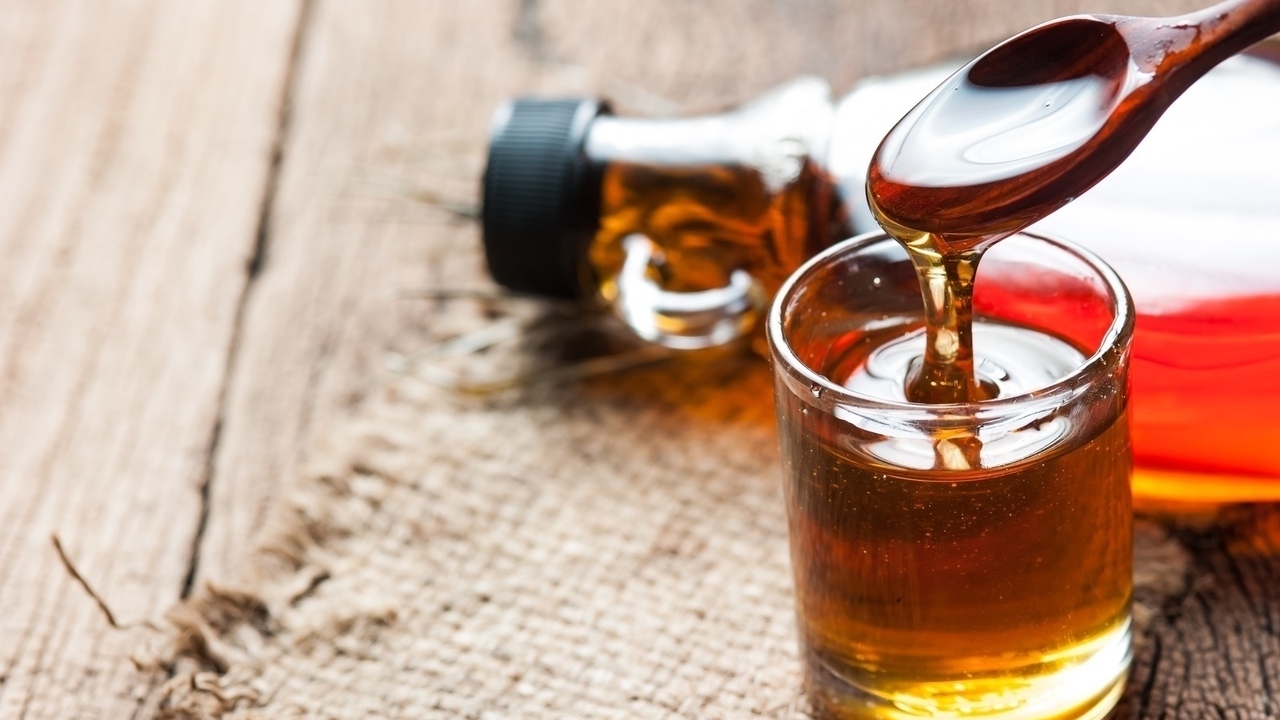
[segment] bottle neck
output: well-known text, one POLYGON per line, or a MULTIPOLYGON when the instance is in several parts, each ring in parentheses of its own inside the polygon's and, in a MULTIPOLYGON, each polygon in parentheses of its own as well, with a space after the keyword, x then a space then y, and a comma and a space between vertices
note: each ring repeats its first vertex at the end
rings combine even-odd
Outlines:
POLYGON ((683 119, 645 119, 605 116, 597 117, 588 132, 584 150, 587 157, 595 164, 602 165, 617 162, 662 166, 691 166, 748 163, 753 149, 743 142, 733 115, 726 114, 683 119))
POLYGON ((826 82, 812 77, 801 77, 777 88, 734 110, 715 115, 678 119, 643 119, 602 116, 595 119, 586 139, 586 156, 596 163, 623 162, 662 166, 744 165, 766 168, 777 160, 776 156, 801 154, 824 167, 834 119, 834 111, 826 82))

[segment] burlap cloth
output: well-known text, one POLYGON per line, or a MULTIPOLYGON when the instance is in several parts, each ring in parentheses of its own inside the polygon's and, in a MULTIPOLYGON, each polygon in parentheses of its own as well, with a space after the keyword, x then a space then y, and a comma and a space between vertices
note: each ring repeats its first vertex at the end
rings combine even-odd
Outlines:
MULTIPOLYGON (((233 586, 206 587, 169 615, 178 637, 175 675, 159 693, 160 716, 188 718, 393 717, 420 718, 807 718, 800 688, 786 535, 768 369, 761 359, 723 358, 708 362, 680 361, 587 382, 532 389, 485 400, 464 397, 408 377, 392 378, 324 451, 321 466, 294 482, 264 528, 257 554, 233 586)), ((1174 546, 1156 543, 1156 555, 1174 546)))

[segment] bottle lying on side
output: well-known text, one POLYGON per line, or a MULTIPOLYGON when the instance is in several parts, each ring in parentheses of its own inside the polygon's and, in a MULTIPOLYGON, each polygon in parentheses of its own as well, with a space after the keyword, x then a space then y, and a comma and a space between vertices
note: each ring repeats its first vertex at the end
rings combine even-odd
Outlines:
MULTIPOLYGON (((495 117, 484 187, 483 229, 487 260, 496 280, 510 289, 606 306, 643 339, 673 348, 700 348, 727 342, 752 332, 765 304, 788 274, 816 252, 847 236, 876 229, 862 189, 872 152, 889 128, 957 66, 942 66, 863 81, 835 104, 824 81, 803 77, 728 113, 696 118, 656 120, 616 117, 598 100, 517 100, 501 108, 495 117)), ((1211 500, 1280 499, 1280 458, 1267 441, 1280 434, 1280 415, 1271 407, 1280 397, 1280 164, 1280 54, 1264 44, 1256 54, 1232 59, 1212 71, 1171 108, 1135 153, 1111 176, 1031 230, 1060 235, 1092 249, 1118 270, 1134 295, 1138 313, 1132 364, 1135 490, 1140 496, 1211 500)))

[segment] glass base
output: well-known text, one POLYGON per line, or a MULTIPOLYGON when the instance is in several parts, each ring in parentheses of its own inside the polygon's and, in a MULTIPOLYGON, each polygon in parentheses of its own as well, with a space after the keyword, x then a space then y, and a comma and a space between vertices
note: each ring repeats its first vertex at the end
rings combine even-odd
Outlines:
POLYGON ((805 652, 808 691, 819 717, 835 720, 915 720, 921 718, 980 718, 992 720, 1099 720, 1114 707, 1123 692, 1132 656, 1130 624, 1126 623, 1114 631, 1087 643, 1088 650, 1072 662, 1056 665, 1055 671, 1036 674, 1008 674, 997 677, 950 676, 897 682, 890 685, 881 680, 858 682, 856 670, 839 672, 813 652, 805 652))

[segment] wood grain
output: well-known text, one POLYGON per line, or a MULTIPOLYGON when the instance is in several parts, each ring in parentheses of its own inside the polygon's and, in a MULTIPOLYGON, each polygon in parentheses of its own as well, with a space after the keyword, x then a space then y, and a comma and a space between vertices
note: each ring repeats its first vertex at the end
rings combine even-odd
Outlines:
POLYGON ((428 306, 398 299, 398 291, 444 282, 482 282, 474 227, 448 210, 418 199, 427 194, 472 205, 488 111, 503 97, 525 87, 534 71, 514 43, 504 42, 514 8, 485 3, 381 3, 370 5, 318 2, 312 10, 304 39, 276 200, 272 210, 262 272, 247 304, 242 349, 238 353, 210 498, 209 523, 201 553, 200 578, 228 579, 245 559, 271 499, 375 382, 390 348, 411 352, 441 328, 427 327, 428 306))
POLYGON ((1139 564, 1138 571, 1157 569, 1164 573, 1158 582, 1138 592, 1139 603, 1149 603, 1156 611, 1145 633, 1139 634, 1130 684, 1115 717, 1124 719, 1189 718, 1273 718, 1280 714, 1280 631, 1280 504, 1228 506, 1217 510, 1148 513, 1149 527, 1170 540, 1161 563, 1148 545, 1147 568, 1139 564), (1178 558, 1170 563, 1170 548, 1178 558))
POLYGON ((180 596, 188 573, 237 315, 248 275, 297 8, 293 2, 6 2, 0 27, 0 356, 0 608, 0 718, 131 717, 153 677, 137 674, 126 653, 137 639, 109 628, 96 606, 63 570, 49 540, 55 532, 88 580, 101 589, 118 616, 125 620, 157 616, 180 596))

